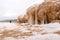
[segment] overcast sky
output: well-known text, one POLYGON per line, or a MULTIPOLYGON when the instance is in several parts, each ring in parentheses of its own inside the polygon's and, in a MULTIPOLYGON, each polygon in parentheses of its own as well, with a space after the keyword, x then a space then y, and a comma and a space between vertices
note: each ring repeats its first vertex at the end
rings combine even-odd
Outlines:
POLYGON ((9 19, 14 19, 18 17, 20 15, 24 15, 24 13, 25 13, 27 8, 34 4, 37 4, 43 2, 43 0, 0 0, 0 20, 9 19))

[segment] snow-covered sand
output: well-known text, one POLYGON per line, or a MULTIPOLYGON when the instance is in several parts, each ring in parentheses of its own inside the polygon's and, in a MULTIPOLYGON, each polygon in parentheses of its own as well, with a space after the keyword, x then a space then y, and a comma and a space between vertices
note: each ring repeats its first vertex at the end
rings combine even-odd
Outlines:
POLYGON ((26 23, 19 24, 19 25, 16 23, 0 23, 0 40, 60 40, 60 24, 58 23, 51 23, 47 24, 35 25, 30 25, 26 23))

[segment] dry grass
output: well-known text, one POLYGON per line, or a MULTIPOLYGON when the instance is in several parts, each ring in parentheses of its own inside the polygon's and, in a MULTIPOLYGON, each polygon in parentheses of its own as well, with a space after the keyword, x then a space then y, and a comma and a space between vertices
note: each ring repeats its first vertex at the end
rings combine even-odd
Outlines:
POLYGON ((58 32, 54 32, 54 34, 59 34, 60 36, 60 31, 56 31, 58 32))
POLYGON ((4 38, 5 37, 13 37, 18 38, 18 36, 22 37, 27 36, 32 36, 32 33, 30 32, 23 32, 15 30, 6 30, 1 33, 0 34, 3 34, 1 35, 0 36, 0 40, 4 38))

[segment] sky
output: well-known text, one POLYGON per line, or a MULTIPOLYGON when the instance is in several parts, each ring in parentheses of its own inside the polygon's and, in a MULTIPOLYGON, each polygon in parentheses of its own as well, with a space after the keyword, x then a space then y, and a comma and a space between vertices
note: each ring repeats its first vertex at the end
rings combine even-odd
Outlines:
POLYGON ((19 16, 23 16, 25 13, 28 7, 29 8, 31 6, 35 4, 39 4, 43 2, 43 0, 0 0, 0 20, 10 19, 14 19, 18 17, 19 16))

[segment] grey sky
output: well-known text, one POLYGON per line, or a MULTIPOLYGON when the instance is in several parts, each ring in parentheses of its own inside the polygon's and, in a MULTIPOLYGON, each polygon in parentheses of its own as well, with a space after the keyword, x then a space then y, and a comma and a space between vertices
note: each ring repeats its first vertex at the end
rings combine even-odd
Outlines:
POLYGON ((23 13, 27 11, 25 10, 32 5, 34 4, 43 2, 43 0, 0 0, 0 20, 8 19, 12 19, 17 18, 20 14, 21 16, 25 14, 23 13))

